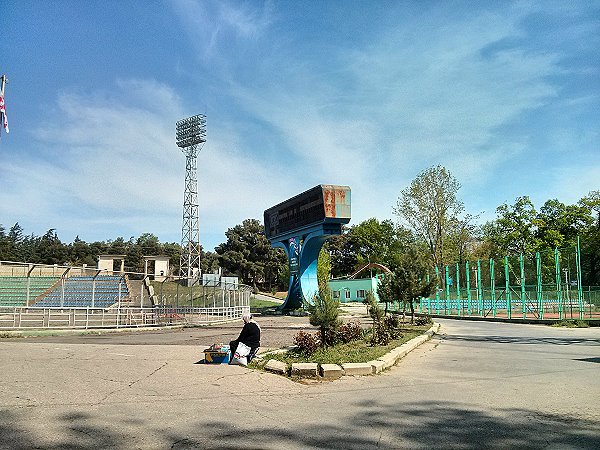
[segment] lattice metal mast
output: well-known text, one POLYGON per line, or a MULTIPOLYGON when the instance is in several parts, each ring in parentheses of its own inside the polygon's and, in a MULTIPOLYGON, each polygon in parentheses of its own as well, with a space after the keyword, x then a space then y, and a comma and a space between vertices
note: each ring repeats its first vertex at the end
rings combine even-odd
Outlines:
POLYGON ((190 278, 194 275, 194 269, 200 270, 200 250, 198 200, 197 165, 197 155, 206 141, 206 115, 196 115, 176 122, 176 142, 186 157, 186 172, 183 209, 182 234, 182 252, 180 262, 180 275, 190 278))

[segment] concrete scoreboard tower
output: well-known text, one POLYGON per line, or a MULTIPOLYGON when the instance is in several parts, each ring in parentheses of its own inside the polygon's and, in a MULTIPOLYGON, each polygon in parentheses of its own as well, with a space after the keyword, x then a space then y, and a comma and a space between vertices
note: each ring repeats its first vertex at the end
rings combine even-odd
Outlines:
POLYGON ((289 288, 286 300, 280 309, 287 310, 293 310, 301 307, 305 301, 310 301, 318 292, 317 263, 320 250, 325 241, 332 236, 341 234, 343 225, 349 223, 351 216, 351 191, 349 186, 325 185, 319 185, 264 211, 265 233, 272 246, 283 248, 288 258, 290 273, 289 288))

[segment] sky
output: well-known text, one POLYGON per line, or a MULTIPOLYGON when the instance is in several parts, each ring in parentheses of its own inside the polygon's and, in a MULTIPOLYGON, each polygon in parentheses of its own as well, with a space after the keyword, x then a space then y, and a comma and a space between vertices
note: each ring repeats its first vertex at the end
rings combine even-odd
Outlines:
POLYGON ((493 220, 497 206, 527 194, 538 208, 553 197, 570 205, 600 185, 600 1, 350 1, 204 1, 62 0, 58 1, 4 0, 0 5, 0 73, 8 76, 5 98, 10 134, 2 133, 0 144, 0 222, 7 230, 18 221, 27 234, 42 235, 52 227, 65 244, 78 237, 88 243, 152 233, 163 242, 181 242, 186 157, 175 144, 175 121, 197 114, 207 115, 207 141, 197 156, 200 242, 207 251, 226 240, 225 231, 250 217, 262 220, 263 210, 318 184, 350 185, 352 192, 352 225, 372 217, 397 220, 392 210, 401 192, 424 168, 444 165, 462 185, 458 193, 467 213, 480 215, 479 221, 493 220))

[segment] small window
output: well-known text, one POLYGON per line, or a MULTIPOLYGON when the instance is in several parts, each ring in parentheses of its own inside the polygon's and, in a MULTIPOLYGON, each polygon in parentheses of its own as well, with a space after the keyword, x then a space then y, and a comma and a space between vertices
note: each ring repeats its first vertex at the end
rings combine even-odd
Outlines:
POLYGON ((363 298, 364 300, 365 296, 365 290, 357 290, 357 298, 363 298))
POLYGON ((350 299, 350 292, 351 291, 347 290, 345 292, 345 297, 346 299, 350 299))
POLYGON ((333 298, 336 299, 340 298, 340 291, 333 291, 333 298))

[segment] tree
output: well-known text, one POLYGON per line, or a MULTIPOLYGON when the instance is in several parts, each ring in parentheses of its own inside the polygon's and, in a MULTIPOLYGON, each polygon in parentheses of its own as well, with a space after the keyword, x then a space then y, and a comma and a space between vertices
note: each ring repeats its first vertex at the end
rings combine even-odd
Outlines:
POLYGON ((144 233, 138 237, 135 243, 139 248, 141 253, 145 256, 154 256, 162 254, 162 246, 159 241, 158 237, 153 234, 149 233, 144 233))
POLYGON ((386 331, 384 322, 385 314, 378 305, 375 297, 371 291, 368 291, 363 302, 363 303, 367 305, 367 311, 373 322, 372 330, 371 343, 372 346, 381 345, 387 345, 389 341, 389 335, 386 331))
MULTIPOLYGON (((219 269, 219 256, 214 252, 205 252, 202 246, 200 246, 200 264, 202 273, 212 273, 219 269)), ((181 255, 181 246, 178 244, 172 244, 178 246, 179 250, 177 258, 178 259, 176 264, 178 268, 180 263, 179 259, 181 255)))
POLYGON ((309 321, 311 325, 319 327, 321 345, 324 347, 335 344, 335 332, 339 325, 338 314, 339 316, 339 300, 334 298, 329 290, 325 290, 314 295, 312 304, 308 303, 305 306, 309 312, 309 321))
POLYGON ((414 303, 419 301, 423 298, 429 297, 435 290, 437 284, 435 279, 428 277, 430 266, 425 255, 416 245, 412 245, 398 258, 390 263, 393 273, 389 278, 387 285, 383 284, 382 294, 391 298, 402 302, 410 307, 411 313, 411 323, 414 323, 414 303))
POLYGON ((322 247, 319 254, 317 264, 317 275, 319 290, 320 293, 325 293, 328 289, 328 283, 330 278, 331 272, 331 259, 329 254, 327 250, 323 247, 322 247))
POLYGON ((472 253, 477 249, 480 236, 480 227, 474 223, 480 217, 477 215, 466 214, 463 218, 454 218, 450 220, 448 231, 447 244, 449 259, 460 263, 461 264, 470 259, 472 253))
POLYGON ((390 220, 379 221, 375 218, 370 218, 351 228, 348 233, 349 237, 350 245, 357 257, 357 263, 361 265, 369 262, 384 263, 402 251, 408 231, 394 225, 394 223, 390 220))
POLYGON ((537 216, 537 236, 542 247, 554 248, 567 247, 565 246, 573 247, 576 243, 577 236, 585 230, 593 223, 593 219, 590 208, 583 205, 566 205, 556 199, 546 201, 540 210, 537 216))
POLYGON ((11 260, 11 244, 10 240, 7 235, 4 227, 0 223, 0 260, 11 260))
POLYGON ((441 268, 445 261, 445 240, 449 223, 459 215, 464 209, 463 203, 457 199, 457 195, 460 185, 447 169, 439 165, 424 170, 413 180, 408 188, 403 189, 393 212, 418 236, 426 241, 433 264, 441 268))
POLYGON ((1 240, 0 249, 0 260, 23 261, 21 245, 23 244, 23 230, 17 221, 10 229, 6 235, 5 233, 1 240))
POLYGON ((377 292, 379 299, 379 301, 385 304, 384 315, 387 315, 390 303, 393 303, 399 300, 398 294, 395 288, 395 281, 393 275, 389 274, 386 274, 383 279, 377 287, 377 292))
POLYGON ((352 273, 357 264, 357 256, 350 244, 349 228, 343 225, 342 230, 342 234, 330 237, 325 243, 323 247, 328 251, 331 257, 331 273, 333 277, 341 277, 352 273))
POLYGON ((532 202, 528 196, 517 197, 514 205, 503 204, 496 209, 498 218, 490 224, 485 227, 486 238, 492 242, 496 250, 496 256, 511 254, 529 253, 537 250, 540 246, 540 241, 537 235, 537 227, 538 223, 536 210, 532 202))
POLYGON ((92 266, 96 264, 96 259, 91 252, 91 247, 84 241, 79 238, 77 235, 75 239, 67 248, 68 258, 68 264, 70 265, 81 266, 85 264, 92 266))
POLYGON ((347 276, 366 263, 379 263, 384 264, 396 254, 401 252, 410 236, 410 232, 402 227, 397 226, 390 220, 379 221, 375 218, 370 218, 357 225, 345 229, 343 235, 330 238, 325 245, 331 255, 332 265, 332 275, 336 277, 347 276))
POLYGON ((258 284, 263 283, 267 274, 271 281, 276 281, 283 261, 276 250, 272 248, 264 233, 264 226, 257 219, 246 219, 242 223, 231 228, 226 231, 227 241, 216 247, 220 266, 230 273, 236 274, 246 283, 252 285, 254 289, 258 289, 258 284))
POLYGON ((592 221, 587 228, 581 233, 583 238, 581 246, 582 254, 582 283, 585 285, 600 285, 600 191, 596 190, 590 192, 587 196, 581 199, 578 204, 588 209, 592 217, 592 221))

